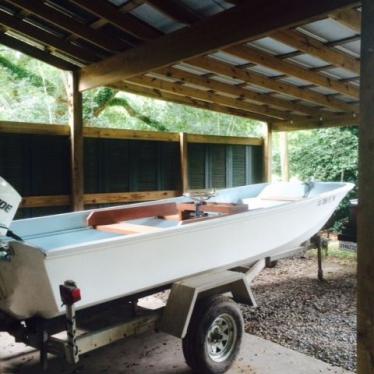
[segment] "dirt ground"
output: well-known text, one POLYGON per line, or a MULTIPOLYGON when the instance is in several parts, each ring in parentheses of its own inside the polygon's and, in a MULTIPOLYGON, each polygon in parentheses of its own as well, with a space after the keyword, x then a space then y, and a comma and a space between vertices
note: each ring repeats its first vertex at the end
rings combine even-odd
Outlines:
POLYGON ((253 289, 258 303, 258 309, 243 308, 246 324, 246 331, 298 351, 315 357, 328 363, 354 371, 356 367, 356 262, 354 257, 340 254, 327 257, 324 261, 324 269, 325 281, 321 282, 317 280, 317 261, 314 253, 308 253, 306 257, 283 260, 273 269, 265 269, 255 280, 253 289))

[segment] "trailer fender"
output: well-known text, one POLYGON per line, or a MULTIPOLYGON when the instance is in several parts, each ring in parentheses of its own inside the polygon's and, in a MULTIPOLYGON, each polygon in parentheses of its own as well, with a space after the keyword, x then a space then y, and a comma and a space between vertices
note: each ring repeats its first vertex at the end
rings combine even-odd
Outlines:
POLYGON ((196 302, 201 298, 213 295, 224 294, 230 294, 236 302, 241 303, 256 307, 256 303, 252 292, 249 285, 249 282, 244 273, 228 270, 223 271, 210 272, 182 280, 173 284, 170 295, 160 321, 159 330, 182 339, 186 336, 187 331, 196 302))

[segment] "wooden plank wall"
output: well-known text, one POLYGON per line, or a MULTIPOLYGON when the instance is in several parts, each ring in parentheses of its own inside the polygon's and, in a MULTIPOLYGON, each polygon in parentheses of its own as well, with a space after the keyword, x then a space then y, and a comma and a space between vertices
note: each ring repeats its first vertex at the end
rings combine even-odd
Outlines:
MULTIPOLYGON (((188 186, 188 179, 193 179, 201 168, 203 184, 191 184, 189 188, 218 188, 262 181, 262 168, 263 140, 259 138, 225 137, 189 134, 167 133, 85 127, 83 131, 84 139, 84 190, 83 201, 86 208, 106 204, 114 204, 152 200, 177 196, 182 193, 183 186, 188 186), (205 157, 199 161, 197 156, 202 148, 205 157), (182 158, 185 171, 181 173, 182 158)), ((70 211, 72 203, 71 188, 71 156, 69 150, 69 126, 8 122, 0 121, 0 174, 16 187, 24 197, 19 217, 26 217, 70 211)))

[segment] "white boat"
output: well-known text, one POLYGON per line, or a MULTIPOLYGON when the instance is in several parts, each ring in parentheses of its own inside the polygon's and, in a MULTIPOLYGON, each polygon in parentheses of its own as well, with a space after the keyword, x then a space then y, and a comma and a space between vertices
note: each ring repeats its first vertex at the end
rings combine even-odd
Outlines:
MULTIPOLYGON (((77 308, 83 308, 158 287, 197 274, 218 269, 227 269, 294 248, 307 240, 322 228, 343 198, 354 186, 349 183, 290 183, 259 184, 221 190, 207 202, 199 207, 197 217, 191 198, 183 196, 173 199, 108 208, 13 221, 10 227, 23 241, 3 236, 7 230, 0 231, 0 244, 3 248, 0 264, 0 310, 17 319, 24 319, 36 316, 52 318, 64 313, 64 308, 61 304, 59 286, 67 280, 74 280, 82 292, 82 300, 77 304, 77 308)), ((0 201, 14 200, 6 214, 0 215, 0 224, 7 226, 13 218, 15 206, 20 200, 17 193, 0 177, 0 201)))

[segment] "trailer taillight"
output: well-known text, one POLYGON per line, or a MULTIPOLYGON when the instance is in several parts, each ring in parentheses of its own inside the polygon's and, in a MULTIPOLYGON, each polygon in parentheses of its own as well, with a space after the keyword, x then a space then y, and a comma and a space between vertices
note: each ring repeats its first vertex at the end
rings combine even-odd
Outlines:
POLYGON ((77 302, 81 300, 81 290, 79 289, 74 281, 67 281, 63 284, 65 285, 60 285, 60 293, 63 304, 64 305, 72 305, 77 302))

